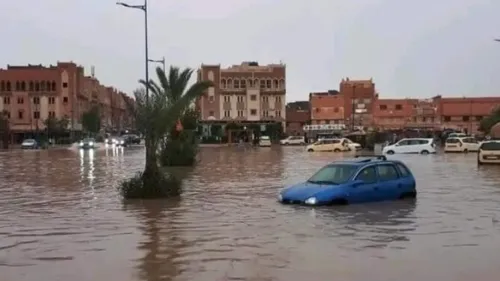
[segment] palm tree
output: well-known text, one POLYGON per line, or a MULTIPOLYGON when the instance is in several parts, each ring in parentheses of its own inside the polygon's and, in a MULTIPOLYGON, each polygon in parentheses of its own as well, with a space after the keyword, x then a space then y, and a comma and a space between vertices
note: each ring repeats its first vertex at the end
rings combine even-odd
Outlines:
POLYGON ((178 195, 178 189, 167 186, 164 176, 159 169, 157 153, 158 147, 160 142, 172 127, 174 127, 178 120, 194 100, 202 95, 207 89, 213 85, 212 82, 206 81, 196 82, 186 91, 184 91, 186 87, 193 70, 188 68, 181 72, 183 74, 178 76, 179 68, 171 66, 169 78, 174 77, 178 77, 178 79, 167 79, 165 74, 161 68, 156 69, 161 86, 152 80, 147 82, 142 80, 139 82, 150 89, 150 97, 146 99, 146 92, 144 88, 135 91, 135 105, 128 105, 129 109, 133 112, 138 130, 145 136, 146 160, 144 172, 140 175, 140 179, 136 178, 129 182, 122 185, 122 192, 125 197, 144 198, 151 198, 164 197, 178 195), (135 190, 134 185, 139 185, 139 190, 135 190), (182 91, 180 95, 178 91, 182 91))
POLYGON ((190 166, 194 164, 197 150, 196 145, 192 143, 192 136, 187 133, 182 133, 178 130, 177 125, 183 119, 189 119, 189 104, 197 97, 203 94, 208 88, 212 86, 211 82, 207 81, 195 83, 189 87, 189 83, 194 70, 187 68, 182 70, 177 67, 170 67, 168 75, 159 66, 156 70, 159 83, 151 80, 148 84, 143 80, 139 81, 145 86, 148 86, 151 92, 164 92, 167 102, 167 106, 171 106, 177 103, 187 96, 189 101, 183 109, 173 124, 168 128, 164 135, 168 135, 167 141, 162 144, 162 163, 169 166, 190 166), (191 94, 194 98, 190 98, 191 94))
POLYGON ((2 148, 6 149, 8 148, 9 138, 10 133, 9 132, 9 122, 8 113, 5 109, 4 111, 0 112, 0 143, 2 148))

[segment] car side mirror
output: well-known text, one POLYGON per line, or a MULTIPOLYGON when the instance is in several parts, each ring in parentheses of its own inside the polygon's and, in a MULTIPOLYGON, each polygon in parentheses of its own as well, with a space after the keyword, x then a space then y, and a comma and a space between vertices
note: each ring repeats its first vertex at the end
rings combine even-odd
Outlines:
POLYGON ((362 180, 354 180, 351 185, 353 186, 351 187, 357 187, 366 183, 362 180))

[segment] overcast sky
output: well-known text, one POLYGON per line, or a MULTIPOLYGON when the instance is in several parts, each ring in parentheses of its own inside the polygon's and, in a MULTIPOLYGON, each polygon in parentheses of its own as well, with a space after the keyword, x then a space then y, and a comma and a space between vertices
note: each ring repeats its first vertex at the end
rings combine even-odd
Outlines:
MULTIPOLYGON (((150 58, 157 59, 166 56, 168 64, 196 68, 202 63, 229 65, 249 60, 255 60, 262 64, 283 62, 287 64, 287 101, 306 99, 309 92, 338 88, 340 78, 363 79, 373 78, 382 97, 429 97, 439 94, 446 96, 500 95, 500 43, 493 42, 493 38, 500 37, 500 0, 486 0, 282 0, 149 0, 150 15, 149 20, 150 58)), ((114 86, 129 93, 138 86, 137 80, 144 76, 144 46, 143 13, 139 10, 128 9, 117 6, 114 0, 3 0, 0 12, 0 67, 4 68, 7 64, 47 64, 70 60, 85 66, 88 74, 91 65, 95 66, 97 76, 104 84, 114 86)), ((128 0, 130 4, 142 4, 142 0, 128 0)))

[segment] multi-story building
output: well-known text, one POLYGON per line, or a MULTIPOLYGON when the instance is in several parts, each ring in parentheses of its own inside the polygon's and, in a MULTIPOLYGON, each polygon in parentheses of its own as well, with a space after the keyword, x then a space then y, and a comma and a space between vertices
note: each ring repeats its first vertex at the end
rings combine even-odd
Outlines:
POLYGON ((366 80, 352 80, 347 77, 347 78, 341 80, 339 90, 344 99, 344 115, 346 123, 351 127, 357 126, 370 127, 373 123, 373 117, 372 113, 373 109, 373 103, 377 96, 375 85, 372 79, 366 80))
POLYGON ((197 107, 201 114, 201 122, 206 124, 213 123, 226 123, 235 122, 243 124, 263 124, 275 122, 280 122, 285 130, 286 110, 286 66, 283 64, 278 64, 260 65, 256 62, 243 62, 242 64, 224 68, 219 65, 202 65, 198 72, 198 80, 209 80, 213 82, 214 86, 210 88, 204 95, 197 100, 197 107))
POLYGON ((296 136, 304 134, 304 126, 310 123, 310 119, 311 115, 310 110, 310 103, 307 101, 299 101, 297 102, 292 102, 287 104, 286 109, 286 128, 285 132, 289 135, 293 135, 296 136))
POLYGON ((14 66, 8 65, 6 69, 0 69, 0 111, 7 112, 11 132, 15 141, 19 141, 26 134, 45 129, 44 121, 50 117, 60 118, 66 118, 70 121, 67 129, 71 131, 82 131, 81 118, 82 114, 94 105, 98 105, 101 113, 103 112, 104 125, 111 125, 117 128, 126 124, 113 124, 110 117, 113 107, 116 120, 129 120, 124 99, 130 99, 125 94, 113 89, 102 86, 96 78, 84 76, 84 68, 71 62, 59 62, 54 66, 45 67, 41 65, 14 66))
POLYGON ((344 124, 346 119, 345 112, 345 99, 342 94, 335 90, 330 90, 326 92, 315 92, 309 94, 309 100, 311 108, 311 124, 315 125, 318 124, 344 124))

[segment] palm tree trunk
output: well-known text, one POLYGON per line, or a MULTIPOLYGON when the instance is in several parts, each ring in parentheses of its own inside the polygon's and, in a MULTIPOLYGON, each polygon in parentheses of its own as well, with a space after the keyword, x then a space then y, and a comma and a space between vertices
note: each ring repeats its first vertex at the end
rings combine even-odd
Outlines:
POLYGON ((146 136, 145 142, 146 154, 146 158, 145 169, 143 175, 143 187, 146 189, 157 189, 161 181, 161 177, 159 168, 157 160, 157 144, 150 136, 146 136))

